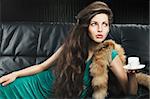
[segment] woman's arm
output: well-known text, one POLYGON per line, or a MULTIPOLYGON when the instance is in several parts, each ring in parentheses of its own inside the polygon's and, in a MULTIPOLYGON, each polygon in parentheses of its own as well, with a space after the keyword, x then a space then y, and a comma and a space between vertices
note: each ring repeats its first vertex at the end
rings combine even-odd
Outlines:
POLYGON ((125 94, 127 94, 129 91, 129 94, 134 95, 136 95, 137 91, 137 82, 135 77, 135 73, 131 73, 131 75, 129 75, 129 82, 128 79, 127 72, 123 69, 123 65, 118 55, 113 59, 113 61, 111 63, 111 67, 110 68, 114 74, 115 74, 119 81, 122 87, 125 94))
POLYGON ((63 48, 63 44, 54 54, 45 61, 43 63, 36 65, 31 66, 21 70, 12 72, 12 73, 6 75, 1 77, 0 80, 0 84, 1 82, 3 86, 4 86, 12 82, 18 77, 26 76, 35 74, 47 69, 48 69, 59 56, 63 48))
POLYGON ((111 65, 110 68, 115 75, 118 79, 123 89, 124 93, 128 94, 127 93, 128 88, 127 90, 128 87, 128 81, 127 74, 123 68, 123 65, 118 55, 113 59, 113 60, 110 65, 111 65))

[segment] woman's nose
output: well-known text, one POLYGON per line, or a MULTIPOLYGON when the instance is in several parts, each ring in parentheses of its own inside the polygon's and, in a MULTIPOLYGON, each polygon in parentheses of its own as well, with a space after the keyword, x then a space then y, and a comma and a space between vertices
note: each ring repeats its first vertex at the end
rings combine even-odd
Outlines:
POLYGON ((102 32, 103 29, 101 25, 98 25, 98 32, 102 32))

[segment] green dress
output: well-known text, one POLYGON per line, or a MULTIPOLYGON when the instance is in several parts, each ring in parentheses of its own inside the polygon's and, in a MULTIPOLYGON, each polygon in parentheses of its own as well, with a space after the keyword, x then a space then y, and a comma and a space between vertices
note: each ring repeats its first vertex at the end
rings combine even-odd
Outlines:
MULTIPOLYGON (((29 76, 18 78, 13 82, 10 84, 6 86, 1 86, 0 84, 0 99, 48 99, 53 95, 52 92, 53 85, 55 78, 50 69, 47 70, 31 76, 29 76)), ((85 86, 85 87, 82 92, 80 96, 82 98, 86 97, 88 89, 91 85, 91 79, 89 71, 89 67, 92 62, 92 60, 90 60, 86 62, 86 68, 84 74, 83 82, 85 86)), ((114 59, 116 57, 117 53, 114 49, 112 52, 112 59, 114 59)))

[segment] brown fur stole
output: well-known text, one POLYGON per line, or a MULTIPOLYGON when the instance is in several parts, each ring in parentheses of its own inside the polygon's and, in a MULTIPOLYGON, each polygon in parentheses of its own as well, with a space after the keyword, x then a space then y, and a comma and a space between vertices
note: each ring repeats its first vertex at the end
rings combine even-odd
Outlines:
MULTIPOLYGON (((93 78, 92 81, 92 86, 94 90, 93 97, 95 99, 103 99, 107 96, 108 82, 108 71, 107 67, 111 65, 110 64, 112 60, 112 49, 116 50, 118 52, 118 56, 119 56, 123 64, 126 64, 126 58, 124 49, 118 44, 116 43, 112 40, 107 40, 105 41, 99 45, 94 54, 93 59, 92 65, 90 67, 90 73, 93 78)), ((150 84, 150 76, 142 73, 140 73, 136 74, 136 75, 138 83, 143 85, 149 88, 150 84)))

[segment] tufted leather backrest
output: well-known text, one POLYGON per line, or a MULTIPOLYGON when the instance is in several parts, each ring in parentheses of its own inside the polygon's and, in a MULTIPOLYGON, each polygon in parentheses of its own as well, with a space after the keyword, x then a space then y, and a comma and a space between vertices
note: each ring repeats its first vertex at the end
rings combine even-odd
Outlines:
POLYGON ((121 44, 124 49, 125 49, 125 53, 127 57, 133 56, 137 56, 140 57, 140 61, 141 63, 146 65, 146 67, 143 72, 149 73, 149 61, 150 63, 149 56, 150 54, 149 47, 150 49, 149 44, 149 37, 150 25, 145 25, 129 24, 114 24, 111 29, 109 36, 109 38, 110 38, 114 39, 117 43, 121 44))
POLYGON ((45 60, 54 53, 57 49, 63 42, 63 41, 67 35, 70 28, 73 24, 67 23, 69 24, 61 23, 25 23, 21 22, 23 23, 1 23, 0 30, 0 76, 4 74, 6 74, 15 70, 17 70, 36 64, 40 63, 45 60))
MULTIPOLYGON (((6 74, 15 70, 17 70, 36 64, 43 62, 45 60, 55 52, 60 45, 61 45, 68 34, 70 29, 74 24, 72 23, 45 23, 39 22, 33 23, 15 22, 13 23, 0 23, 0 76, 6 74)), ((148 25, 125 24, 124 24, 113 24, 110 32, 108 38, 114 39, 117 43, 120 43, 125 49, 127 57, 128 56, 130 56, 135 55, 140 57, 142 62, 148 66, 149 62, 149 30, 150 26, 148 25)))

